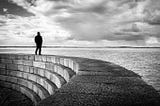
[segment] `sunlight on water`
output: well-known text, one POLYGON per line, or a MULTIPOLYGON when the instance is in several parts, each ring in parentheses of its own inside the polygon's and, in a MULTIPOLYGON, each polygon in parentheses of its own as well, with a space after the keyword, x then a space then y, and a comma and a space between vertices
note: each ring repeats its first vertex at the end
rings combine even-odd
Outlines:
MULTIPOLYGON (((95 59, 100 59, 106 61, 112 62, 116 64, 120 65, 128 69, 133 71, 141 76, 142 76, 143 80, 154 87, 155 89, 160 91, 160 50, 156 48, 141 48, 143 49, 137 48, 45 48, 42 50, 42 54, 59 55, 71 56, 82 57, 90 58, 95 59)), ((0 49, 0 53, 27 53, 34 54, 34 48, 14 48, 10 49, 6 48, 8 49, 0 49)))

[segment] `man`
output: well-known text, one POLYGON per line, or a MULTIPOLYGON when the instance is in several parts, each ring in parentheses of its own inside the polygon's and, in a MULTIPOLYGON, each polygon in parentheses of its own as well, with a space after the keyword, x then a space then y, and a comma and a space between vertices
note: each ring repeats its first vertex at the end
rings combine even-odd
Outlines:
POLYGON ((35 36, 36 49, 35 53, 37 56, 37 52, 39 49, 39 55, 41 55, 41 51, 42 43, 43 42, 42 38, 39 31, 38 33, 37 31, 37 36, 35 36))

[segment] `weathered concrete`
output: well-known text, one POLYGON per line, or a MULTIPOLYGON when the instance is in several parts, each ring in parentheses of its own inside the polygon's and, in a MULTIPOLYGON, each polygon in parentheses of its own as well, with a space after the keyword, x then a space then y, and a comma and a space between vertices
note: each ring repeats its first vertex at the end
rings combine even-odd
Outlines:
POLYGON ((146 105, 159 106, 160 104, 160 96, 156 90, 152 87, 148 85, 142 80, 140 76, 131 71, 119 66, 112 63, 103 61, 84 58, 73 57, 55 56, 48 56, 44 55, 40 56, 20 54, 0 54, 0 77, 1 75, 0 81, 2 86, 7 87, 18 90, 30 98, 36 105, 43 106, 103 106, 101 105, 110 106, 117 106, 121 105, 130 106, 137 106, 141 105, 142 106, 146 105))
POLYGON ((79 65, 79 71, 76 76, 75 76, 66 84, 62 87, 53 95, 47 98, 39 103, 39 106, 121 106, 119 105, 126 106, 159 106, 160 104, 160 96, 157 91, 143 81, 140 76, 124 68, 119 66, 112 63, 96 60, 81 58, 72 58, 72 60, 76 61, 79 65))

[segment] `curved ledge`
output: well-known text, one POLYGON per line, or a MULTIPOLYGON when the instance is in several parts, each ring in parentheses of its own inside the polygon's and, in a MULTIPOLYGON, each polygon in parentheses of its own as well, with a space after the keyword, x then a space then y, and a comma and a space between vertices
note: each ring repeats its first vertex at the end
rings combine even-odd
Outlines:
POLYGON ((8 85, 6 86, 14 89, 15 88, 22 89, 21 87, 25 88, 25 90, 18 90, 21 92, 25 92, 24 94, 28 95, 35 104, 41 106, 46 106, 50 105, 59 106, 68 106, 72 105, 85 106, 83 105, 91 106, 95 105, 96 106, 108 105, 112 106, 127 105, 131 105, 135 106, 153 104, 151 105, 160 106, 160 96, 157 91, 143 81, 140 76, 131 71, 119 66, 112 63, 99 60, 75 57, 55 56, 48 56, 44 55, 40 56, 19 54, 20 55, 12 54, 0 54, 0 76, 13 77, 19 80, 20 79, 34 83, 35 84, 30 84, 35 87, 24 86, 23 81, 16 82, 8 80, 5 83, 5 78, 0 78, 4 85, 8 85), (46 96, 41 96, 45 94, 45 91, 48 92, 46 96), (37 96, 42 100, 36 100, 37 96), (38 91, 37 88, 41 88, 38 91), (32 93, 37 95, 31 95, 32 93))
MULTIPOLYGON (((55 91, 62 87, 65 83, 69 82, 70 78, 76 74, 78 70, 78 64, 74 61, 68 58, 63 58, 55 56, 42 56, 32 55, 28 55, 18 54, 20 55, 12 54, 0 54, 0 76, 1 76, 0 80, 8 83, 12 83, 18 87, 19 85, 19 87, 23 86, 27 88, 38 95, 41 100, 42 100, 55 93, 55 91)), ((37 103, 37 101, 32 101, 35 103, 37 103)), ((34 100, 32 97, 31 100, 34 100)))

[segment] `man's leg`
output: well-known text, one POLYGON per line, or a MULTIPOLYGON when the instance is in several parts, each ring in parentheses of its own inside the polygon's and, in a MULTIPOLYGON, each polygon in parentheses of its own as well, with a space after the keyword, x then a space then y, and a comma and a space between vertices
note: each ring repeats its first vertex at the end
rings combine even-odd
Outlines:
POLYGON ((39 55, 41 55, 41 47, 39 47, 39 55))
POLYGON ((35 55, 36 54, 37 56, 38 47, 36 47, 35 55))

